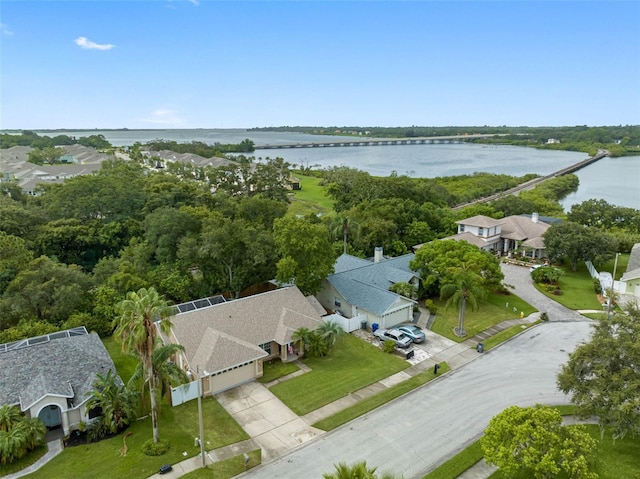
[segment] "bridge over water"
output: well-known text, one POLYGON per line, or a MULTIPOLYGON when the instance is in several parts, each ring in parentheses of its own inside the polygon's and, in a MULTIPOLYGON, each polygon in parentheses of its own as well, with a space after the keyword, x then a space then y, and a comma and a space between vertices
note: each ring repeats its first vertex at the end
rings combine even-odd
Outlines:
POLYGON ((336 140, 305 142, 295 143, 255 145, 255 149, 281 149, 304 148, 348 147, 405 145, 426 144, 442 144, 461 143, 479 138, 487 138, 499 136, 504 136, 504 134, 472 134, 468 135, 441 136, 429 137, 397 138, 392 139, 386 138, 355 138, 345 137, 344 139, 336 140))

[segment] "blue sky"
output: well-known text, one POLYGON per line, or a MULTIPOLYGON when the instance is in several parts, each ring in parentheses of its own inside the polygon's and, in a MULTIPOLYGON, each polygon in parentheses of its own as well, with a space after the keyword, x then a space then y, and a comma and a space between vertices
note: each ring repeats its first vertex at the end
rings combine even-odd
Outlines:
POLYGON ((58 1, 1 0, 0 5, 0 129, 111 128, 235 128, 290 125, 337 126, 389 126, 504 125, 551 126, 640 124, 640 1, 406 1, 216 1, 212 0, 58 1))

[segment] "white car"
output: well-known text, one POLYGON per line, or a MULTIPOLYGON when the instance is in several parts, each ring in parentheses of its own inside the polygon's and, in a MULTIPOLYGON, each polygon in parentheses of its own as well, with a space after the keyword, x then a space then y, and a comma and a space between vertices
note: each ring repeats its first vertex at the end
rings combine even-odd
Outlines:
POLYGON ((372 334, 382 342, 389 340, 394 341, 395 345, 401 348, 407 348, 412 345, 412 339, 408 336, 400 331, 396 329, 378 329, 372 334))

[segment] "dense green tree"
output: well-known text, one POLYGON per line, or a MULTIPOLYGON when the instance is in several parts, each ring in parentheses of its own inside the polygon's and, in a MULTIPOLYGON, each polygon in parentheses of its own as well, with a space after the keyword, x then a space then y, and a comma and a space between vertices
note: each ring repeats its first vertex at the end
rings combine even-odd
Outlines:
POLYGON ((21 320, 16 325, 3 329, 4 325, 4 321, 0 321, 0 344, 8 343, 25 339, 44 335, 55 332, 61 329, 57 326, 44 321, 30 320, 21 320))
POLYGON ((144 220, 144 235, 145 239, 154 251, 155 258, 158 263, 172 263, 176 260, 179 241, 189 233, 196 232, 200 229, 200 222, 184 210, 167 207, 162 207, 147 215, 144 220))
POLYGON ((12 280, 5 291, 0 306, 3 317, 3 326, 15 324, 21 319, 34 319, 59 325, 75 312, 88 311, 91 303, 88 293, 92 286, 92 280, 77 266, 57 263, 44 256, 35 259, 12 280))
POLYGON ((571 395, 571 402, 578 407, 578 412, 581 417, 598 417, 602 430, 608 429, 612 430, 614 438, 621 438, 628 434, 636 436, 640 433, 640 380, 640 311, 637 306, 632 305, 626 308, 625 314, 614 314, 611 319, 599 320, 589 341, 578 346, 569 356, 569 360, 562 368, 557 380, 560 390, 571 395))
POLYGON ((36 148, 28 153, 28 162, 40 165, 47 164, 55 164, 60 163, 60 159, 65 153, 65 149, 56 147, 51 146, 43 148, 36 148))
POLYGON ((594 265, 599 265, 615 256, 617 244, 609 235, 599 229, 586 227, 572 222, 565 222, 560 224, 552 225, 543 236, 547 254, 552 263, 567 259, 573 271, 577 271, 578 262, 590 260, 594 265))
POLYGON ((316 294, 320 289, 323 281, 333 270, 335 260, 329 240, 328 228, 321 224, 313 224, 306 220, 293 217, 285 217, 274 221, 274 237, 278 252, 281 256, 281 260, 277 264, 277 273, 276 278, 283 283, 293 282, 305 295, 316 294))
POLYGON ((0 229, 8 234, 20 237, 28 241, 33 239, 37 227, 41 224, 45 223, 43 212, 37 209, 21 203, 7 196, 0 195, 0 229))
POLYGON ((39 227, 34 245, 39 254, 48 256, 66 264, 75 264, 83 267, 86 271, 90 271, 104 254, 104 248, 100 241, 106 237, 100 237, 96 229, 97 225, 91 222, 82 222, 76 219, 71 218, 54 220, 39 227))
POLYGON ((91 135, 87 137, 81 137, 76 141, 81 145, 87 147, 93 148, 97 150, 107 150, 113 148, 111 144, 106 139, 101 133, 96 135, 91 135))
POLYGON ((122 344, 123 352, 136 353, 140 360, 146 373, 146 379, 149 389, 149 394, 151 405, 152 426, 154 443, 159 443, 158 410, 156 396, 156 374, 153 364, 153 353, 156 347, 156 340, 159 334, 168 334, 172 325, 169 318, 169 310, 167 302, 162 298, 154 288, 147 289, 143 288, 135 292, 128 292, 126 299, 118 304, 119 317, 116 321, 115 335, 122 344))
POLYGON ((563 275, 563 271, 561 269, 550 266, 544 266, 537 268, 531 272, 532 280, 537 283, 552 284, 558 284, 559 279, 563 275))
POLYGON ((508 408, 492 418, 480 441, 486 462, 497 466, 506 477, 514 477, 518 474, 537 479, 564 477, 576 479, 596 479, 598 475, 590 471, 590 467, 596 447, 596 443, 583 426, 563 426, 561 414, 555 409, 538 405, 534 407, 523 408, 516 406, 508 408))
POLYGON ((507 195, 509 196, 504 196, 490 203, 494 210, 502 213, 504 217, 516 215, 529 214, 538 211, 537 204, 533 201, 525 199, 518 195, 507 195))
POLYGON ((259 225, 268 230, 272 230, 275 219, 283 217, 286 213, 288 208, 288 203, 272 199, 262 196, 253 196, 251 197, 242 197, 238 203, 235 216, 255 226, 259 225))
POLYGON ((5 291, 9 283, 14 279, 16 275, 26 267, 33 258, 33 252, 28 249, 23 239, 6 233, 0 230, 0 296, 5 291))
POLYGON ((586 226, 596 227, 607 230, 613 228, 619 228, 627 231, 631 233, 640 233, 640 210, 612 205, 601 199, 591 199, 578 204, 574 204, 567 216, 567 220, 586 226))
POLYGON ((389 290, 410 299, 415 299, 417 292, 416 288, 411 284, 405 281, 401 281, 393 284, 389 288, 389 290))
POLYGON ((489 252, 480 249, 466 241, 436 240, 422 246, 416 253, 414 259, 409 263, 412 269, 419 272, 422 280, 422 287, 434 294, 440 291, 440 285, 453 282, 461 269, 474 273, 482 278, 482 286, 489 291, 494 290, 499 287, 504 276, 501 270, 498 259, 489 252))

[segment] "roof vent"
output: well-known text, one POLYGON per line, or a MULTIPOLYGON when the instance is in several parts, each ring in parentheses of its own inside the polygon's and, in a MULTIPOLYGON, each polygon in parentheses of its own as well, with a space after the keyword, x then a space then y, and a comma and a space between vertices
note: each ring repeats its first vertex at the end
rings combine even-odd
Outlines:
POLYGON ((533 223, 537 223, 539 219, 539 214, 537 212, 533 212, 531 218, 533 223))

